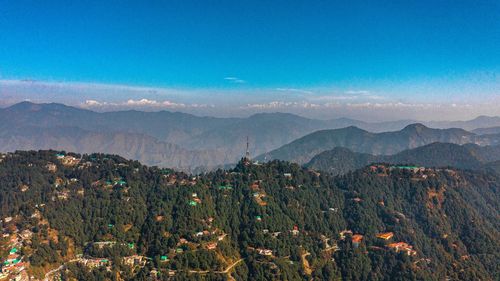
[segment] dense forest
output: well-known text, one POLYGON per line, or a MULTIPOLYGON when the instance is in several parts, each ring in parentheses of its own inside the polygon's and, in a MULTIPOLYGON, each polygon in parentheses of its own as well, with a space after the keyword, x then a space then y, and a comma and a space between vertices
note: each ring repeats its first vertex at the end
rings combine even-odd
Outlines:
POLYGON ((500 243, 499 200, 498 190, 499 176, 493 169, 469 171, 382 165, 370 166, 336 177, 279 160, 257 165, 243 158, 233 170, 220 170, 195 176, 156 167, 150 167, 112 155, 97 154, 83 155, 51 151, 18 152, 2 155, 0 166, 0 213, 4 238, 16 233, 32 233, 32 238, 23 242, 19 250, 29 265, 28 273, 39 279, 50 270, 64 265, 57 275, 62 280, 309 280, 440 280, 499 280, 500 243), (88 266, 98 259, 99 265, 88 266), (131 264, 128 257, 135 257, 131 264))
POLYGON ((315 156, 304 166, 314 169, 328 172, 333 175, 338 175, 359 169, 372 163, 388 163, 392 164, 407 163, 429 167, 451 167, 463 169, 478 170, 483 170, 500 160, 500 146, 481 146, 471 143, 462 145, 447 143, 442 143, 437 142, 412 149, 405 150, 393 155, 375 155, 355 152, 343 147, 337 147, 331 150, 325 151, 315 156))

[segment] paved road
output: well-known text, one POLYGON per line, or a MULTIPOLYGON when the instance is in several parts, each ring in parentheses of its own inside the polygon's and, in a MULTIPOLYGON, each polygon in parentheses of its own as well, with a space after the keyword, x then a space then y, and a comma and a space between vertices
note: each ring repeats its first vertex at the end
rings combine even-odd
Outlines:
POLYGON ((43 280, 45 281, 49 281, 50 280, 49 277, 59 271, 63 269, 67 263, 69 263, 77 261, 79 259, 73 259, 63 264, 57 268, 50 271, 46 273, 43 280))

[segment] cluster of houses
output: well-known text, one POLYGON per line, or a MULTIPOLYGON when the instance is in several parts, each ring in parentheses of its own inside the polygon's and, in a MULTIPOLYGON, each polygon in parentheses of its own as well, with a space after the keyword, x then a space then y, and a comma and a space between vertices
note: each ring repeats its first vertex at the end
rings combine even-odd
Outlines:
POLYGON ((188 204, 191 206, 197 206, 197 205, 202 203, 202 200, 198 197, 197 193, 192 193, 191 198, 192 199, 188 201, 188 204))
POLYGON ((89 268, 106 267, 109 271, 111 268, 111 263, 108 259, 102 258, 80 258, 77 262, 89 268))
MULTIPOLYGON (((124 264, 130 267, 134 267, 139 266, 137 267, 142 267, 146 265, 147 259, 145 256, 137 255, 131 255, 133 256, 129 256, 123 257, 123 264, 124 264)), ((163 259, 166 259, 166 255, 165 258, 163 259)))
POLYGON ((266 195, 264 191, 261 189, 260 184, 263 182, 260 180, 256 180, 251 183, 250 188, 253 192, 253 194, 252 195, 256 203, 261 206, 265 206, 268 204, 262 199, 267 196, 266 195))
POLYGON ((439 169, 434 169, 418 166, 403 165, 395 166, 387 166, 383 164, 376 164, 369 166, 370 172, 377 174, 379 176, 388 176, 391 172, 399 170, 404 170, 408 171, 412 173, 412 180, 425 180, 430 176, 434 176, 436 171, 439 171, 439 169))
POLYGON ((395 243, 391 243, 386 246, 391 249, 392 249, 397 252, 401 252, 399 251, 405 252, 408 254, 406 255, 412 256, 416 255, 416 251, 412 249, 414 248, 413 247, 407 243, 403 242, 397 242, 395 243))
POLYGON ((176 174, 170 173, 168 174, 164 174, 163 177, 166 181, 167 186, 172 186, 177 184, 183 186, 193 186, 197 184, 198 177, 195 177, 197 176, 188 179, 184 178, 179 178, 176 174))
POLYGON ((73 156, 61 154, 56 154, 57 159, 65 166, 75 166, 79 164, 80 161, 81 160, 73 156))
POLYGON ((260 248, 256 249, 256 250, 259 255, 266 256, 271 256, 273 255, 273 251, 269 249, 260 248))
MULTIPOLYGON (((411 256, 417 255, 415 251, 412 246, 405 242, 393 242, 395 243, 390 243, 386 245, 387 248, 393 250, 397 252, 404 252, 411 256)), ((354 247, 358 247, 363 240, 364 236, 360 234, 355 234, 350 230, 342 230, 339 234, 341 240, 345 239, 347 234, 351 235, 351 240, 354 247)), ((394 236, 394 232, 384 232, 376 234, 376 238, 386 241, 391 240, 394 236)), ((379 249, 379 247, 373 247, 379 249)))
POLYGON ((7 251, 7 257, 0 257, 2 261, 1 265, 0 280, 15 280, 26 281, 30 279, 26 270, 29 265, 25 260, 25 258, 21 253, 20 249, 22 248, 23 244, 30 244, 33 233, 29 230, 19 231, 15 224, 15 219, 11 217, 7 217, 2 220, 2 224, 4 227, 2 231, 2 249, 7 251))

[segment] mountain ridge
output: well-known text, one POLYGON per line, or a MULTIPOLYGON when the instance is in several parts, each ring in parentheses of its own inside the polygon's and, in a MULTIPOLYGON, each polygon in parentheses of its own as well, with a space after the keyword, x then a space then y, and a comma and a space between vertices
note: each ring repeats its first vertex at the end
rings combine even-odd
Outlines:
MULTIPOLYGON (((129 138, 138 144, 142 142, 144 146, 158 147, 158 143, 162 143, 164 147, 179 147, 183 149, 158 151, 158 155, 165 155, 163 160, 154 155, 149 158, 138 158, 145 163, 152 165, 161 164, 193 171, 197 167, 202 167, 202 170, 237 162, 245 152, 246 137, 250 142, 250 152, 252 156, 264 154, 316 131, 353 126, 375 131, 399 130, 408 125, 409 120, 377 123, 372 123, 346 118, 323 120, 311 119, 288 113, 257 113, 245 118, 223 118, 191 115, 187 113, 166 111, 148 112, 133 110, 105 112, 97 112, 56 103, 41 104, 22 102, 0 110, 0 136, 4 139, 0 143, 0 151, 10 151, 14 149, 32 149, 37 147, 29 144, 25 137, 31 130, 31 143, 42 143, 47 144, 37 148, 47 148, 51 142, 57 148, 82 152, 88 152, 89 145, 80 147, 69 145, 68 136, 63 128, 79 128, 88 134, 83 137, 89 140, 95 135, 99 135, 92 148, 93 150, 128 155, 134 155, 133 151, 141 151, 141 146, 132 147, 128 150, 121 150, 123 146, 112 147, 113 136, 118 134, 125 138, 129 138), (37 128, 50 129, 54 133, 49 136, 37 128), (183 167, 178 167, 178 161, 172 161, 167 158, 182 159, 183 167), (15 138, 21 139, 19 143, 24 145, 15 146, 15 138), (191 152, 199 152, 200 157, 193 157, 191 152), (64 148, 61 143, 68 143, 64 148), (138 137, 143 138, 139 143, 138 137)), ((79 143, 76 139, 73 143, 79 143)))
POLYGON ((479 136, 459 128, 441 129, 437 129, 429 128, 422 124, 409 124, 400 131, 373 133, 354 127, 350 127, 339 129, 317 131, 296 140, 277 149, 257 157, 258 160, 271 159, 277 159, 295 162, 303 164, 311 160, 317 154, 335 147, 345 147, 357 152, 368 153, 378 155, 388 155, 397 153, 406 149, 414 148, 435 142, 444 142, 460 144, 473 143, 484 145, 494 145, 499 143, 500 139, 498 136, 479 136))
POLYGON ((394 165, 415 165, 429 167, 449 167, 478 170, 483 169, 494 164, 489 164, 500 160, 500 146, 480 146, 473 144, 468 144, 460 145, 456 144, 435 142, 430 144, 403 151, 393 155, 375 155, 364 153, 354 152, 346 148, 339 147, 320 153, 312 158, 305 166, 317 170, 325 171, 335 175, 342 174, 358 169, 373 163, 386 163, 394 165))

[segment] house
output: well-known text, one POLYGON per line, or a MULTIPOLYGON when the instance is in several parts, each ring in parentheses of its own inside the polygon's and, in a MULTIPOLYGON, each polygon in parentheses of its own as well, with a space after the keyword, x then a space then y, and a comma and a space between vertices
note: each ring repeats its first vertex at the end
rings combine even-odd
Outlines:
POLYGON ((376 235, 376 237, 382 239, 387 240, 391 239, 394 235, 394 233, 392 232, 387 232, 383 233, 380 233, 376 235))
POLYGON ((339 233, 341 241, 342 240, 346 239, 345 238, 346 233, 347 234, 351 235, 353 234, 351 230, 344 230, 339 233))
POLYGON ((58 157, 58 158, 64 166, 73 166, 77 165, 80 161, 80 160, 72 156, 64 156, 61 158, 58 157))
POLYGON ((353 234, 351 240, 352 242, 355 247, 359 246, 359 245, 363 239, 363 235, 357 234, 353 234))
POLYGON ((50 172, 56 172, 57 170, 57 166, 54 164, 49 162, 46 166, 47 170, 50 172))
POLYGON ((4 263, 5 264, 16 264, 21 261, 20 260, 19 255, 15 253, 11 253, 13 252, 11 251, 4 263))
POLYGON ((104 266, 109 264, 109 260, 108 259, 104 259, 97 258, 93 259, 81 259, 81 263, 90 268, 92 268, 104 266))
POLYGON ((33 232, 27 229, 23 231, 20 234, 21 238, 25 240, 31 239, 32 235, 33 237, 33 232))
POLYGON ((272 250, 268 249, 264 249, 261 248, 257 249, 257 251, 259 255, 268 256, 272 256, 273 254, 272 250))
POLYGON ((216 249, 217 245, 217 242, 213 242, 206 244, 206 249, 208 250, 212 250, 216 249))
POLYGON ((60 186, 64 185, 64 183, 65 183, 63 179, 59 177, 57 177, 54 184, 56 188, 60 186))
POLYGON ((288 179, 292 178, 292 174, 290 173, 285 173, 283 174, 285 178, 290 178, 288 179))
POLYGON ((299 234, 299 229, 297 225, 294 225, 292 230, 291 231, 292 234, 295 235, 295 236, 299 234))
POLYGON ((21 184, 19 188, 21 192, 26 192, 29 188, 29 186, 25 184, 21 184))
POLYGON ((232 188, 232 186, 230 185, 221 185, 217 187, 221 190, 231 190, 232 188))
POLYGON ((411 166, 392 166, 391 169, 397 169, 406 170, 410 171, 414 173, 420 172, 424 172, 425 171, 425 167, 411 166))
POLYGON ((282 233, 280 232, 273 232, 271 235, 275 238, 276 238, 282 233))
POLYGON ((409 256, 416 255, 416 251, 415 250, 414 251, 412 246, 404 242, 395 242, 397 243, 392 243, 387 245, 388 248, 392 249, 397 252, 403 251, 407 253, 409 256))
POLYGON ((57 198, 60 200, 67 200, 69 196, 69 193, 66 189, 65 191, 57 192, 56 193, 57 198))
POLYGON ((116 180, 118 181, 114 181, 114 185, 116 185, 123 186, 127 184, 127 182, 123 180, 116 180))
POLYGON ((146 262, 146 259, 142 256, 137 255, 133 255, 131 256, 123 257, 123 263, 129 266, 144 266, 146 262))

